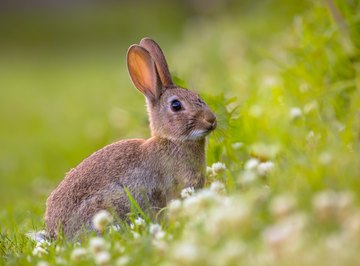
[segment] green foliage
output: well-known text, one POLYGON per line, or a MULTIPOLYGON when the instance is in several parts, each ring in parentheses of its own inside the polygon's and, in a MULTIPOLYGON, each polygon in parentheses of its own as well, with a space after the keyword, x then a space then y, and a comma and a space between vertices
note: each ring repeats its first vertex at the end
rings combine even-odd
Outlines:
MULTIPOLYGON (((111 261, 120 265, 354 265, 359 261, 360 211, 359 203, 360 137, 360 2, 355 0, 337 1, 304 1, 297 6, 281 1, 266 1, 248 6, 245 12, 235 8, 213 16, 207 15, 189 21, 184 25, 182 38, 172 50, 165 48, 171 68, 177 71, 175 80, 182 86, 197 85, 197 90, 218 116, 218 128, 208 139, 206 189, 184 199, 175 201, 162 211, 168 218, 160 221, 161 227, 154 225, 128 193, 133 210, 131 218, 132 226, 123 223, 118 227, 110 227, 101 238, 107 243, 100 249, 109 255, 111 261), (140 215, 145 221, 137 220, 140 215)), ((19 58, 13 55, 4 55, 5 61, 0 62, 0 78, 3 88, 7 88, 0 100, 1 138, 0 163, 1 179, 0 198, 2 207, 0 211, 0 256, 3 264, 18 265, 33 265, 43 260, 51 264, 71 264, 79 265, 100 264, 98 252, 91 252, 94 233, 85 238, 80 244, 60 239, 50 244, 41 244, 47 253, 42 256, 33 254, 36 244, 25 236, 27 232, 42 230, 45 198, 67 170, 93 151, 118 138, 148 137, 148 125, 143 99, 131 86, 126 75, 125 66, 113 54, 124 52, 111 49, 91 54, 91 49, 82 53, 58 56, 53 63, 45 52, 33 63, 34 57, 19 58), (77 260, 74 249, 86 248, 86 254, 77 260), (119 72, 122 84, 118 84, 119 72)))

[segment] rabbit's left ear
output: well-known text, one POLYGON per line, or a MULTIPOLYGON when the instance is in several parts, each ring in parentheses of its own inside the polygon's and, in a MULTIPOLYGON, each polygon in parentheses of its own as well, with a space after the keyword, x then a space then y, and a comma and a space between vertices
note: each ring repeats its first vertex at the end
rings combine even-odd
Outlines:
POLYGON ((128 49, 127 58, 127 64, 129 73, 133 83, 137 89, 145 95, 149 99, 153 101, 159 98, 162 85, 153 60, 148 51, 142 47, 134 44, 128 49))
POLYGON ((151 39, 146 37, 147 38, 143 38, 140 42, 140 46, 144 47, 149 52, 153 59, 156 65, 157 70, 163 86, 165 87, 172 86, 174 85, 170 73, 165 57, 160 47, 155 41, 151 39))

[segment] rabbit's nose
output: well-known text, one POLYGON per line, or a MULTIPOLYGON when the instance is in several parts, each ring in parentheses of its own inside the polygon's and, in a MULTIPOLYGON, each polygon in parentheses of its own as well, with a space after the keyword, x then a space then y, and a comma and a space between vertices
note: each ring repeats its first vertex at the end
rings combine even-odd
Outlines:
POLYGON ((209 114, 208 112, 205 118, 205 121, 210 124, 211 129, 215 129, 217 124, 216 117, 213 113, 209 112, 209 114))

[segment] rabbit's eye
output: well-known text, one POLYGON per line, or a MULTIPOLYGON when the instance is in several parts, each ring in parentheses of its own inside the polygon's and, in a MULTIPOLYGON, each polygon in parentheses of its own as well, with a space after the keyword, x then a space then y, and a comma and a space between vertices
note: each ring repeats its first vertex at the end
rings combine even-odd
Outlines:
POLYGON ((173 100, 171 103, 171 107, 172 111, 176 112, 181 110, 182 109, 182 105, 180 101, 178 100, 173 100))

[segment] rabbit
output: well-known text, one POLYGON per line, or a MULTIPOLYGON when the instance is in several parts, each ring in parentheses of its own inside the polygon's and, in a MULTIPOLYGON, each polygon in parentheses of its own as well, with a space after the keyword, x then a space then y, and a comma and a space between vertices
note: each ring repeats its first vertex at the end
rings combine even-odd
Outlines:
POLYGON ((130 210, 130 204, 125 189, 129 191, 140 207, 152 217, 172 199, 179 196, 182 189, 188 187, 200 188, 204 186, 205 164, 205 137, 216 128, 217 122, 215 115, 201 98, 195 92, 177 86, 173 83, 164 54, 158 44, 150 38, 143 38, 139 44, 131 45, 127 53, 127 66, 130 77, 136 88, 145 96, 151 134, 149 139, 137 139, 121 140, 104 147, 94 153, 68 172, 63 180, 49 196, 46 203, 45 222, 47 234, 53 239, 57 237, 60 227, 66 238, 74 238, 80 235, 84 230, 96 231, 92 224, 92 217, 100 210, 111 210, 120 220, 126 220, 130 210))

